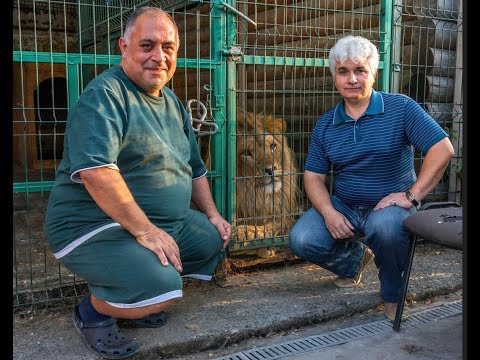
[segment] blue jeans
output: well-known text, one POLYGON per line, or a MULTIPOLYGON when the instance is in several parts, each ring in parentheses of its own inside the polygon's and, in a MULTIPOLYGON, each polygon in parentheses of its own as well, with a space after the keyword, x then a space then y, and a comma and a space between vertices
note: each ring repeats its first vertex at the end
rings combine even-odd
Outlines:
POLYGON ((354 278, 358 271, 365 249, 365 245, 371 249, 375 256, 375 264, 379 270, 380 294, 384 301, 394 303, 398 302, 402 273, 405 268, 408 258, 408 246, 411 235, 403 226, 404 219, 416 211, 415 207, 408 209, 396 206, 391 206, 375 211, 371 208, 346 206, 336 197, 332 195, 331 200, 334 208, 345 216, 355 228, 353 237, 348 239, 335 240, 326 227, 324 217, 313 207, 303 214, 290 231, 289 246, 296 255, 310 262, 318 265, 342 277, 354 278), (363 238, 363 243, 359 238, 363 238))

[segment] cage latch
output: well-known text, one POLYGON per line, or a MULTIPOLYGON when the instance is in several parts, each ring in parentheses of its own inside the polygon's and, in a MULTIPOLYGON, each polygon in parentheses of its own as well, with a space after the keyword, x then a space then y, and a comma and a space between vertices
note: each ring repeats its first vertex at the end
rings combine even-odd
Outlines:
POLYGON ((218 130, 218 125, 214 122, 209 122, 205 121, 207 114, 207 109, 205 105, 200 101, 196 99, 190 99, 187 103, 186 108, 188 116, 189 116, 192 127, 197 136, 201 137, 215 134, 218 130), (200 118, 194 118, 192 114, 192 103, 197 103, 197 113, 200 118), (212 129, 207 131, 201 129, 202 125, 212 129))
POLYGON ((236 46, 230 46, 228 50, 224 50, 223 53, 223 55, 228 56, 230 56, 232 61, 238 61, 243 54, 240 47, 236 46))

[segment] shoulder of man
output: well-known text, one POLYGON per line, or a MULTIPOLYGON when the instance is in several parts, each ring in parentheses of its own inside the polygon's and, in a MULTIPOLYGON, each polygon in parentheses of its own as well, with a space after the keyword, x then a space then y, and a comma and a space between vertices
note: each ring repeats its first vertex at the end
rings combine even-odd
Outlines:
POLYGON ((324 127, 332 123, 336 109, 338 105, 337 103, 336 105, 328 109, 325 113, 320 116, 317 122, 317 126, 324 126, 324 127))
POLYGON ((414 100, 410 97, 404 94, 398 93, 391 93, 383 91, 377 91, 383 98, 384 100, 403 101, 412 101, 414 100))
POLYGON ((385 108, 386 112, 387 111, 393 107, 393 108, 397 108, 401 106, 405 106, 418 105, 418 104, 415 100, 408 96, 404 94, 398 93, 390 93, 382 91, 378 91, 378 92, 382 97, 384 102, 385 108))
POLYGON ((163 94, 166 98, 166 100, 169 99, 169 101, 174 101, 179 110, 186 113, 186 109, 185 106, 178 96, 177 96, 173 90, 166 86, 165 85, 162 89, 163 94))
POLYGON ((177 101, 181 103, 180 99, 178 97, 173 90, 168 87, 169 86, 164 86, 163 88, 162 86, 162 91, 165 95, 173 98, 177 101))
POLYGON ((138 91, 135 85, 124 73, 119 66, 112 66, 101 73, 96 77, 90 81, 90 82, 84 90, 84 92, 95 91, 106 91, 115 95, 119 99, 125 98, 125 99, 129 97, 129 93, 133 92, 134 93, 138 91))

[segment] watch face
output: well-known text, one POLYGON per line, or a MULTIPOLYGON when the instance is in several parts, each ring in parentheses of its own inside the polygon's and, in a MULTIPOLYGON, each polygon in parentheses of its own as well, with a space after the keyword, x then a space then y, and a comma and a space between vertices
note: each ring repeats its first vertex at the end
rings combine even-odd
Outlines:
POLYGON ((413 194, 409 191, 406 192, 406 197, 414 206, 418 206, 419 204, 418 202, 415 198, 413 194))
POLYGON ((411 203, 413 199, 412 193, 411 192, 407 192, 406 195, 407 198, 411 203))

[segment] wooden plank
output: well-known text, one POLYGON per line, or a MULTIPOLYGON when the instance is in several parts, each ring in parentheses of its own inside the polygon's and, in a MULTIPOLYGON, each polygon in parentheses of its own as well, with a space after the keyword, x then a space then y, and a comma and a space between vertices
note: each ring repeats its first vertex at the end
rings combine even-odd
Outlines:
POLYGON ((456 22, 444 20, 427 18, 421 18, 411 22, 411 28, 412 36, 411 41, 421 47, 429 47, 447 49, 455 51, 457 40, 457 26, 456 22))
POLYGON ((415 73, 423 72, 429 75, 445 77, 455 77, 456 61, 456 52, 451 50, 447 50, 439 48, 426 47, 422 48, 421 45, 404 45, 402 55, 402 63, 408 65, 411 71, 415 73))
POLYGON ((459 0, 404 0, 404 11, 408 14, 414 14, 419 16, 448 18, 456 20, 459 14, 458 7, 459 0))
POLYGON ((429 102, 442 103, 449 103, 453 102, 454 86, 455 82, 455 78, 437 76, 427 75, 423 73, 419 73, 412 76, 409 83, 409 95, 419 103, 429 102))

